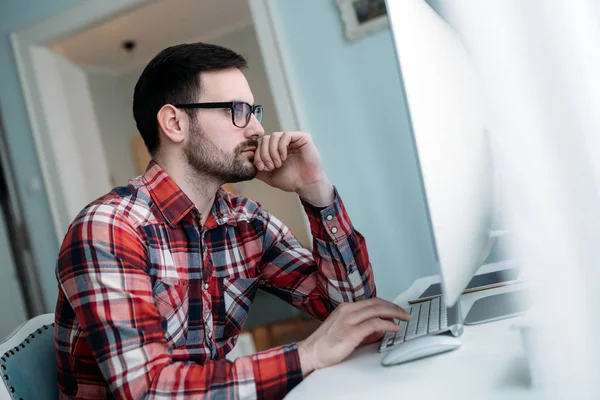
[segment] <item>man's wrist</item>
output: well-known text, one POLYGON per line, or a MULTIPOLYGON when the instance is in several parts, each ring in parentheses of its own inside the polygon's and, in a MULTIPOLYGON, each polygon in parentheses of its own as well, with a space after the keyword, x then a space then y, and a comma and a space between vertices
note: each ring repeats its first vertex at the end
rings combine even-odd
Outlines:
POLYGON ((315 370, 315 368, 313 365, 311 356, 307 349, 304 341, 297 342, 298 351, 301 367, 303 377, 305 377, 315 370))
POLYGON ((318 207, 326 207, 330 205, 334 202, 335 198, 335 194, 333 185, 327 180, 322 181, 306 185, 299 189, 295 192, 303 199, 312 204, 318 207))

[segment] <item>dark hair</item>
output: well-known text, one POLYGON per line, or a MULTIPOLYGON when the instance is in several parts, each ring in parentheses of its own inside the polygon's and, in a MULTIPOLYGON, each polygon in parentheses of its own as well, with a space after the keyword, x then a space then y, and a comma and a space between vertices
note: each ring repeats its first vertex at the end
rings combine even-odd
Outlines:
MULTIPOLYGON (((244 69, 247 65, 246 60, 240 55, 229 49, 216 45, 201 43, 174 45, 163 50, 151 60, 142 73, 135 87, 133 101, 133 112, 137 127, 151 155, 155 155, 159 147, 160 142, 159 127, 157 119, 157 114, 161 107, 167 104, 177 104, 197 102, 201 89, 201 72, 219 70, 235 67, 244 69)), ((194 110, 185 110, 194 119, 194 110)))

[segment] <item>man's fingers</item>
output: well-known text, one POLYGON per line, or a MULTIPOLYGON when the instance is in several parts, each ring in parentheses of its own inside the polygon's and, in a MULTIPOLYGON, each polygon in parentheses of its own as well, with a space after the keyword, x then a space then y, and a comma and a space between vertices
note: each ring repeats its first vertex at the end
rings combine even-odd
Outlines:
POLYGON ((283 132, 283 133, 279 141, 278 147, 278 151, 283 162, 287 159, 288 150, 288 147, 291 141, 292 137, 292 135, 288 132, 283 132))
POLYGON ((406 313, 402 308, 392 303, 380 303, 371 305, 368 307, 363 308, 349 316, 347 321, 351 324, 358 325, 373 318, 391 319, 395 318, 407 321, 411 319, 410 314, 406 313))
POLYGON ((390 306, 399 310, 404 311, 401 307, 395 304, 377 297, 350 303, 343 303, 338 306, 339 312, 345 312, 343 313, 353 314, 372 306, 390 306))
POLYGON ((360 345, 366 345, 378 342, 384 337, 385 333, 384 331, 378 331, 368 335, 368 336, 363 339, 360 345))
POLYGON ((393 322, 377 318, 374 318, 369 320, 364 321, 360 324, 354 328, 353 333, 358 339, 359 343, 363 342, 367 338, 375 333, 385 331, 391 331, 396 332, 400 330, 400 326, 393 322))
POLYGON ((311 143, 312 139, 311 135, 305 132, 289 131, 283 132, 275 132, 262 138, 255 154, 255 165, 259 171, 265 170, 270 171, 281 167, 289 155, 290 149, 297 150, 306 145, 311 143))
POLYGON ((269 142, 269 154, 273 162, 275 167, 277 168, 281 167, 282 161, 278 149, 282 133, 280 132, 276 132, 271 135, 269 142))
POLYGON ((299 149, 312 141, 312 136, 306 132, 292 131, 286 131, 286 136, 289 135, 288 150, 292 149, 295 150, 299 149))
POLYGON ((272 160, 269 154, 269 148, 270 136, 264 136, 261 140, 260 145, 259 143, 259 148, 256 153, 260 153, 260 158, 262 162, 265 166, 267 170, 270 170, 274 168, 274 165, 272 160))
POLYGON ((258 170, 258 171, 262 171, 264 168, 264 162, 262 161, 261 154, 261 143, 263 142, 259 142, 257 149, 255 150, 254 159, 254 164, 258 170))

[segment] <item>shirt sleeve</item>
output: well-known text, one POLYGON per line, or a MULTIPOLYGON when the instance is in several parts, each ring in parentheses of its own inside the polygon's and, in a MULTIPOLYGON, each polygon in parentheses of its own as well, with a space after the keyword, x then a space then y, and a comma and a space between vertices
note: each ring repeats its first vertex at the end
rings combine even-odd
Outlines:
POLYGON ((75 313, 84 335, 113 396, 119 399, 164 398, 196 398, 204 396, 223 398, 281 398, 302 380, 302 373, 296 344, 279 347, 247 357, 239 358, 233 362, 222 359, 199 364, 194 362, 175 362, 171 356, 172 350, 165 338, 166 321, 159 313, 153 299, 151 278, 146 271, 146 247, 132 223, 113 207, 106 205, 96 205, 89 208, 77 218, 68 231, 59 255, 57 270, 59 285, 75 313))
POLYGON ((353 302, 374 297, 376 293, 372 267, 370 263, 365 239, 353 226, 336 189, 334 202, 329 207, 318 207, 301 200, 308 217, 313 238, 313 253, 302 247, 296 238, 282 222, 264 210, 266 225, 264 239, 265 250, 261 265, 262 283, 263 288, 318 319, 324 320, 336 306, 343 302, 353 302))

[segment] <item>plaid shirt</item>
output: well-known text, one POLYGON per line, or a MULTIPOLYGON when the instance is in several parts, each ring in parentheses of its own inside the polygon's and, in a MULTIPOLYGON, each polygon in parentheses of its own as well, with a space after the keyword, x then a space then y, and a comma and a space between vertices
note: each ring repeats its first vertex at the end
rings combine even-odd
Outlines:
POLYGON ((151 162, 145 174, 90 204, 78 215, 70 227, 61 248, 57 265, 59 295, 56 311, 55 340, 57 354, 59 386, 62 399, 139 398, 281 398, 303 379, 296 343, 230 361, 224 357, 234 347, 259 287, 278 296, 299 309, 323 321, 340 302, 351 302, 375 296, 374 280, 364 239, 353 228, 339 196, 330 207, 318 208, 303 201, 315 242, 312 254, 302 247, 285 225, 254 202, 220 189, 204 226, 195 206, 158 164, 151 162))

